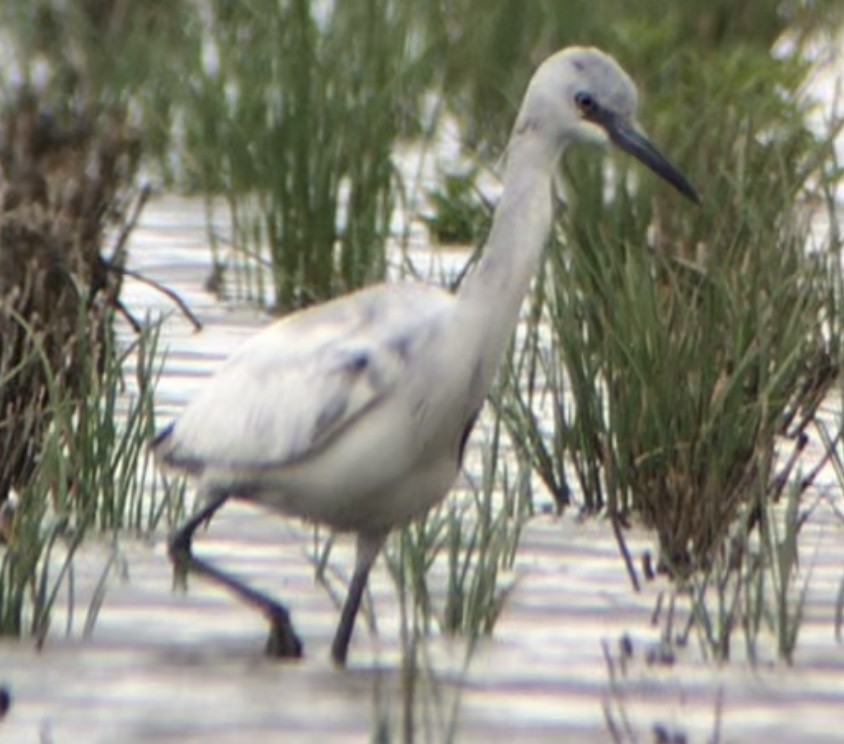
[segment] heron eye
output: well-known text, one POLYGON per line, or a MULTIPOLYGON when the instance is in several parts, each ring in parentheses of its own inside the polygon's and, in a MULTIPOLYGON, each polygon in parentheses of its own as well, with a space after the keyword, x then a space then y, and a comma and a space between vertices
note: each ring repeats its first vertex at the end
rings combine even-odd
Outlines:
POLYGON ((576 106, 585 117, 597 113, 598 105, 593 96, 589 92, 581 91, 576 93, 574 99, 576 106))

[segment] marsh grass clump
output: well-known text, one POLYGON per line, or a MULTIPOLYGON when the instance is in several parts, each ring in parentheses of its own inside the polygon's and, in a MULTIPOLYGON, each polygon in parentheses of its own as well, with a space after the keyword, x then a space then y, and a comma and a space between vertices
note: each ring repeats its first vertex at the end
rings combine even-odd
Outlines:
POLYGON ((803 489, 798 479, 788 485, 783 503, 768 505, 755 532, 733 535, 733 549, 718 557, 710 573, 691 578, 688 596, 692 625, 699 633, 705 649, 718 661, 728 660, 736 643, 735 636, 740 634, 744 643, 744 655, 753 664, 767 657, 765 640, 773 639, 773 654, 789 664, 793 662, 801 627, 812 570, 811 564, 801 563, 798 542, 800 531, 808 516, 801 503, 803 489), (741 551, 741 559, 737 560, 737 551, 741 551))
POLYGON ((188 60, 192 58, 198 39, 199 20, 194 5, 186 0, 151 0, 141 3, 130 0, 80 0, 76 2, 56 2, 52 0, 5 0, 0 6, 0 25, 6 51, 3 69, 0 73, 0 88, 7 92, 21 85, 36 92, 43 103, 49 101, 51 113, 57 117, 83 113, 90 123, 104 116, 113 116, 131 125, 149 166, 158 163, 163 178, 172 178, 171 142, 177 116, 177 98, 189 73, 188 60))
POLYGON ((401 128, 401 101, 412 96, 414 77, 411 13, 413 4, 372 0, 356 3, 337 3, 328 8, 309 0, 264 0, 247 4, 215 4, 208 15, 205 65, 199 67, 188 104, 185 140, 191 180, 203 191, 225 195, 234 231, 233 289, 238 295, 262 302, 270 300, 259 267, 269 263, 275 304, 279 312, 301 307, 381 279, 385 269, 384 245, 389 232, 396 188, 391 149, 401 128))
POLYGON ((137 164, 137 147, 132 134, 117 119, 95 126, 87 116, 54 119, 29 93, 24 93, 5 110, 0 151, 3 179, 0 183, 0 423, 0 500, 12 486, 22 489, 39 464, 41 441, 51 422, 51 385, 82 395, 81 383, 90 365, 100 370, 105 363, 103 348, 111 331, 111 319, 119 300, 126 245, 119 239, 110 257, 102 251, 107 231, 128 224, 134 193, 130 186, 137 164))
POLYGON ((71 570, 73 555, 91 525, 107 530, 133 525, 140 531, 153 520, 138 492, 149 468, 145 463, 145 440, 153 430, 151 389, 154 379, 155 330, 144 330, 120 302, 127 240, 148 194, 136 185, 142 145, 127 111, 123 57, 110 68, 102 60, 121 45, 114 35, 122 28, 121 3, 34 4, 11 1, 0 9, 13 49, 15 86, 3 79, 0 124, 0 499, 2 503, 13 488, 19 497, 16 509, 6 507, 0 558, 0 633, 30 632, 43 641, 56 592, 71 570), (139 334, 137 398, 122 400, 124 351, 114 341, 113 320, 120 313, 139 334), (32 84, 35 63, 42 65, 38 84, 32 84))
MULTIPOLYGON (((152 392, 159 367, 156 354, 158 328, 151 326, 140 332, 135 349, 135 391, 126 393, 126 355, 115 352, 109 341, 104 347, 80 332, 73 350, 84 361, 77 369, 73 388, 64 384, 63 370, 54 370, 44 344, 44 335, 26 325, 46 389, 38 413, 43 417, 45 429, 32 444, 38 458, 32 473, 19 488, 14 507, 4 509, 0 547, 0 634, 29 634, 42 644, 48 631, 56 597, 72 572, 74 556, 86 534, 93 529, 110 534, 123 529, 147 535, 168 515, 167 509, 178 509, 181 498, 149 488, 152 464, 146 443, 155 429, 152 392)), ((83 327, 88 314, 81 312, 77 321, 83 327)), ((14 384, 14 375, 25 373, 22 366, 7 382, 14 384)), ((74 602, 72 590, 67 601, 74 602)))
POLYGON ((673 658, 676 650, 696 639, 704 658, 719 662, 743 660, 753 665, 772 662, 775 657, 789 664, 794 662, 815 562, 801 554, 799 543, 801 531, 810 518, 820 499, 806 506, 803 477, 797 477, 788 484, 779 503, 767 498, 765 509, 754 524, 744 518, 736 520, 722 550, 718 551, 705 571, 696 571, 666 592, 659 592, 652 616, 652 625, 660 627, 660 640, 653 652, 653 659, 673 658))
POLYGON ((159 324, 146 324, 129 345, 119 346, 112 338, 99 350, 105 360, 100 370, 89 364, 82 372, 84 394, 55 408, 47 450, 55 459, 41 458, 40 469, 49 471, 58 482, 65 473, 70 487, 65 499, 53 498, 59 511, 73 515, 80 523, 107 534, 120 530, 143 536, 149 535, 162 520, 172 525, 184 498, 177 484, 159 483, 148 443, 155 433, 154 392, 162 364, 158 354, 159 324))
POLYGON ((435 626, 444 633, 464 637, 470 641, 470 650, 477 639, 492 633, 514 581, 508 573, 513 567, 523 526, 530 513, 527 468, 516 465, 503 454, 505 436, 501 419, 496 415, 491 421, 487 439, 480 446, 479 481, 468 480, 466 491, 455 495, 430 511, 425 518, 404 528, 391 542, 386 553, 387 564, 396 584, 403 613, 403 630, 408 649, 435 626))

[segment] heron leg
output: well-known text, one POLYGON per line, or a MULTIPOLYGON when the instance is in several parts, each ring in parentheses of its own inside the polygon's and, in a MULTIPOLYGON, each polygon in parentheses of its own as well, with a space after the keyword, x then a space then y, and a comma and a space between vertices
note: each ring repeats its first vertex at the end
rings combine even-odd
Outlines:
POLYGON ((348 649, 354 625, 371 568, 386 538, 386 533, 372 534, 358 534, 357 541, 355 570, 349 586, 347 596, 342 609, 340 621, 332 645, 331 652, 334 662, 339 666, 345 666, 348 649))
MULTIPOLYGON (((207 521, 221 508, 228 498, 228 494, 219 494, 208 500, 207 504, 171 535, 168 542, 168 553, 174 568, 174 588, 186 589, 188 574, 197 560, 192 554, 191 549, 194 532, 207 521)), ((203 573, 200 569, 197 573, 203 573)))
POLYGON ((270 632, 266 648, 267 654, 276 657, 297 658, 302 656, 302 644, 295 631, 288 610, 284 605, 249 587, 229 574, 193 554, 192 549, 193 534, 199 526, 208 520, 228 500, 228 493, 215 496, 195 515, 171 536, 168 547, 169 556, 174 566, 174 579, 177 585, 185 586, 188 572, 193 572, 206 577, 225 587, 239 598, 263 612, 270 622, 270 632))

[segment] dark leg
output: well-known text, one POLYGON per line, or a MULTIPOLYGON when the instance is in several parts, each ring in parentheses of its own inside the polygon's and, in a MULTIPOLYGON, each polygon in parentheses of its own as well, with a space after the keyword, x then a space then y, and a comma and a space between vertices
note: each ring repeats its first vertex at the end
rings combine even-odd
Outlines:
POLYGON ((192 567, 192 563, 196 561, 191 552, 192 541, 194 533, 201 525, 209 520, 224 504, 228 500, 228 495, 222 494, 209 499, 205 506, 170 536, 168 543, 168 553, 174 568, 174 586, 185 590, 187 583, 187 575, 192 567))
POLYGON ((355 621, 371 568, 386 538, 386 534, 370 535, 359 534, 357 538, 356 566, 341 613, 341 618, 332 645, 331 654, 335 663, 340 666, 345 666, 348 649, 355 621))
POLYGON ((302 644, 295 632, 287 608, 281 604, 247 586, 228 574, 192 554, 192 540, 195 530, 212 516, 228 499, 228 494, 214 496, 209 503, 171 536, 169 543, 169 555, 174 566, 174 579, 177 585, 184 586, 189 571, 205 576, 227 588, 239 598, 261 610, 270 620, 270 633, 266 649, 268 654, 273 656, 299 658, 302 654, 302 644))

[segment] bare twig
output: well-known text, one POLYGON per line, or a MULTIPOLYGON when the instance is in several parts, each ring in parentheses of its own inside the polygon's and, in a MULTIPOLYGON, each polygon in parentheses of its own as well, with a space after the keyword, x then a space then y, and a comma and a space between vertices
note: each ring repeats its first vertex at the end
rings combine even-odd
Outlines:
POLYGON ((202 330, 202 324, 176 292, 158 282, 135 271, 124 267, 108 264, 107 267, 109 271, 117 272, 135 279, 152 287, 166 296, 174 302, 193 326, 196 331, 202 330))
POLYGON ((138 320, 135 318, 121 300, 115 298, 114 305, 131 327, 134 333, 139 334, 142 332, 142 327, 138 320))

